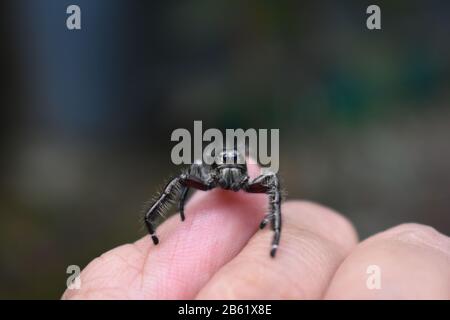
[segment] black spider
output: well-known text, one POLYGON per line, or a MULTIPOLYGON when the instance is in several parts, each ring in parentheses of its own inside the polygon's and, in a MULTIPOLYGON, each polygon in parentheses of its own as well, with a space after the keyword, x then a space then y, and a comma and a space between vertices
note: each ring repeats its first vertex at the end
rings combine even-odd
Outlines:
POLYGON ((189 187, 205 191, 218 187, 223 189, 236 191, 243 190, 250 193, 264 193, 268 194, 269 200, 269 212, 259 225, 262 230, 270 221, 274 234, 270 255, 274 257, 280 241, 281 223, 281 191, 278 176, 272 173, 264 174, 250 181, 247 172, 247 166, 245 161, 245 157, 235 150, 225 150, 216 156, 212 165, 208 165, 203 163, 195 163, 191 165, 189 169, 184 172, 179 176, 172 179, 166 186, 158 198, 151 206, 145 214, 145 223, 150 234, 154 244, 156 245, 160 242, 155 234, 155 219, 174 201, 176 196, 180 194, 179 209, 181 220, 185 221, 184 206, 189 187))

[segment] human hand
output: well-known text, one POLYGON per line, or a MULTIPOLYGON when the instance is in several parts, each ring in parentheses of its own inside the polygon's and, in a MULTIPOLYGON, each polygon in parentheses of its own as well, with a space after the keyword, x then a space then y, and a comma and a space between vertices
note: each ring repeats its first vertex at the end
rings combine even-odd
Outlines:
MULTIPOLYGON (((196 192, 186 206, 186 221, 181 223, 178 216, 171 217, 156 230, 161 240, 159 246, 154 246, 148 235, 132 244, 128 244, 112 249, 90 263, 81 274, 82 285, 79 290, 66 290, 62 299, 300 299, 450 299, 450 238, 427 226, 415 224, 404 224, 377 234, 358 244, 357 234, 349 221, 331 209, 305 201, 288 201, 282 205, 283 225, 280 247, 275 258, 270 258, 271 229, 258 231, 258 227, 265 214, 267 203, 266 195, 238 193, 218 189, 206 192, 196 192), (381 289, 370 289, 367 285, 367 268, 374 265, 379 268, 381 289)), ((256 168, 250 168, 250 175, 255 176, 256 168)))

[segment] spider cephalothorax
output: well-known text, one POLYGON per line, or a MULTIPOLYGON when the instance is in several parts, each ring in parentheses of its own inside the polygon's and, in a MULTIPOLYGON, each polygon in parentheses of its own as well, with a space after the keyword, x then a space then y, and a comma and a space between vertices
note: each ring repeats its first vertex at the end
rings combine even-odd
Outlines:
POLYGON ((161 211, 165 210, 178 194, 180 195, 179 206, 180 215, 183 222, 185 218, 184 211, 184 205, 189 188, 193 188, 205 191, 218 187, 223 189, 236 191, 243 190, 250 193, 266 193, 269 198, 269 212, 261 222, 260 227, 262 230, 270 221, 274 234, 271 252, 271 256, 274 257, 280 241, 281 223, 281 191, 278 176, 272 173, 263 174, 259 176, 251 181, 247 173, 247 166, 245 161, 245 157, 236 150, 225 150, 217 155, 211 165, 206 164, 201 162, 192 164, 190 168, 177 177, 173 178, 166 186, 163 190, 160 195, 147 211, 145 215, 145 223, 155 245, 160 241, 155 234, 155 219, 161 211))

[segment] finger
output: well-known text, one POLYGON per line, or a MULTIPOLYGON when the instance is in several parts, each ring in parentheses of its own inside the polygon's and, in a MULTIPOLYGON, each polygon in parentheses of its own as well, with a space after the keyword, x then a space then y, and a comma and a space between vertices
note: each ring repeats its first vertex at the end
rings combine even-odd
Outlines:
POLYGON ((415 224, 404 224, 374 236, 362 242, 340 267, 333 279, 326 295, 327 299, 450 299, 450 238, 427 226, 415 224))
MULTIPOLYGON (((186 220, 182 223, 177 215, 171 218, 156 230, 161 243, 154 247, 148 235, 132 245, 123 246, 108 252, 88 266, 82 273, 82 289, 75 292, 67 292, 63 298, 110 298, 187 299, 193 298, 214 273, 237 254, 258 229, 258 225, 264 215, 267 201, 265 195, 251 194, 216 189, 208 192, 196 192, 185 208, 186 220)), ((250 175, 255 176, 259 170, 256 166, 249 165, 250 175)))
POLYGON ((221 269, 206 285, 196 298, 203 299, 312 299, 322 297, 329 281, 343 259, 357 243, 357 235, 351 224, 345 218, 333 211, 321 206, 307 202, 296 201, 286 203, 282 206, 283 220, 283 227, 281 240, 276 257, 270 258, 268 251, 272 234, 269 230, 256 233, 246 247, 230 262, 221 269))

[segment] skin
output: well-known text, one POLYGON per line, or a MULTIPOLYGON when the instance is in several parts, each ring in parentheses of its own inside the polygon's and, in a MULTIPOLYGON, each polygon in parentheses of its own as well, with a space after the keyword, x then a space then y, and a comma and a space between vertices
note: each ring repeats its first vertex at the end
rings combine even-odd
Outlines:
MULTIPOLYGON (((177 215, 172 217, 156 229, 161 242, 155 247, 148 235, 133 243, 120 246, 105 253, 91 262, 81 273, 82 284, 80 290, 66 290, 62 299, 408 299, 450 299, 450 238, 427 226, 416 224, 403 224, 372 236, 359 243, 357 234, 351 223, 339 213, 320 205, 305 201, 288 201, 282 205, 283 225, 280 247, 274 260, 269 255, 272 232, 269 227, 261 231, 257 229, 266 212, 267 202, 266 195, 252 194, 215 189, 207 192, 196 192, 186 206, 186 221, 182 223, 177 215), (372 274, 367 274, 367 268, 374 265, 379 268, 381 289, 368 289, 367 283, 372 274)), ((249 167, 250 177, 255 177, 258 171, 256 167, 249 167)))

